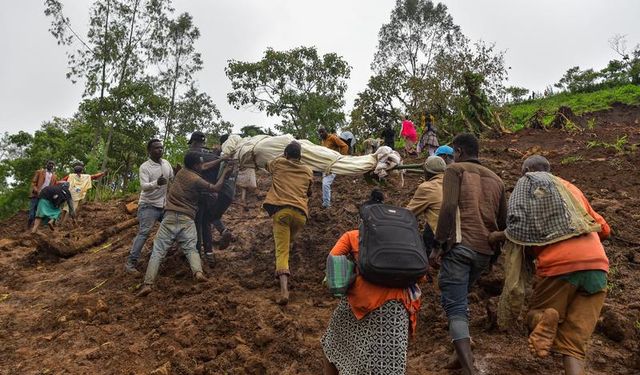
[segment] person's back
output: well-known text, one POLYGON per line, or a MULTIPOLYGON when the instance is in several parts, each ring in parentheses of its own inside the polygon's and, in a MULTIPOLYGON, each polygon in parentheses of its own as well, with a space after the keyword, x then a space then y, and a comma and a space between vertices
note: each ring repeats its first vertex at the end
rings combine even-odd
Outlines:
MULTIPOLYGON (((457 204, 460 214, 459 218, 460 224, 459 242, 463 245, 478 252, 491 255, 493 251, 487 240, 489 233, 499 230, 498 223, 504 222, 506 217, 505 192, 504 183, 496 174, 476 161, 468 161, 455 163, 447 167, 443 184, 443 191, 451 191, 455 189, 459 191, 457 204)), ((446 224, 442 231, 451 233, 456 229, 446 224)), ((445 218, 443 222, 452 223, 445 218)), ((443 206, 452 202, 443 202, 443 206)))
POLYGON ((264 203, 265 205, 286 206, 290 206, 303 211, 305 215, 308 215, 308 199, 307 194, 310 182, 313 177, 313 173, 310 168, 298 160, 280 157, 268 163, 267 169, 272 175, 272 185, 266 196, 264 203))
POLYGON ((449 332, 456 351, 457 357, 465 373, 472 374, 474 370, 468 322, 468 293, 481 274, 490 267, 494 252, 489 242, 489 234, 496 230, 503 230, 506 226, 506 217, 507 209, 504 185, 501 179, 478 161, 479 145, 477 138, 471 134, 459 134, 452 141, 455 163, 446 168, 443 183, 443 197, 435 240, 444 245, 442 249, 435 248, 430 255, 430 263, 438 269, 441 257, 441 268, 439 274, 439 284, 441 292, 441 303, 449 322, 449 332))

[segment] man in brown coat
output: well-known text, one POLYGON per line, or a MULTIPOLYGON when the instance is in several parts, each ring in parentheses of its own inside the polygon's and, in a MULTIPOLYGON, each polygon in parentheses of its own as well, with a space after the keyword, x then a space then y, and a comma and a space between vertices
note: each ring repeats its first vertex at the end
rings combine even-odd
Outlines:
POLYGON ((37 170, 32 178, 30 196, 30 204, 28 222, 28 228, 31 228, 34 222, 39 199, 39 193, 44 187, 53 186, 57 183, 57 175, 53 172, 55 164, 52 160, 48 160, 45 165, 45 168, 37 170))

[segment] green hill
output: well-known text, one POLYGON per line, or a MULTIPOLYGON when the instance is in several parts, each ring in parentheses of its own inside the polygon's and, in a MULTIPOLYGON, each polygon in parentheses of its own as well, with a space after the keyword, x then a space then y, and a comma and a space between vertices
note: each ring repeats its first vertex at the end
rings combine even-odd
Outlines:
POLYGON ((539 108, 545 112, 544 123, 549 124, 558 108, 562 106, 567 106, 571 108, 575 114, 579 115, 583 113, 591 112, 606 109, 610 107, 612 103, 619 102, 627 104, 640 104, 640 86, 631 84, 587 93, 570 93, 566 92, 539 99, 526 101, 521 103, 506 105, 511 115, 514 130, 522 129, 527 121, 539 108))

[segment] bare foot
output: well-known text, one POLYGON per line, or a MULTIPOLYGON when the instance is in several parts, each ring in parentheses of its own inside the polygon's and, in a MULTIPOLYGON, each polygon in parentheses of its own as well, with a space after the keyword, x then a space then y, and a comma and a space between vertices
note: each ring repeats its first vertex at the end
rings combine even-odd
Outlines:
POLYGON ((275 302, 279 305, 283 306, 287 305, 289 301, 289 297, 287 296, 281 296, 277 298, 275 302))
POLYGON ((144 285, 136 295, 136 297, 144 297, 148 295, 152 292, 152 289, 150 285, 144 285))
POLYGON ((531 352, 541 358, 548 356, 556 335, 559 319, 559 314, 555 309, 549 308, 534 317, 535 327, 531 333, 528 340, 529 344, 529 348, 531 352))

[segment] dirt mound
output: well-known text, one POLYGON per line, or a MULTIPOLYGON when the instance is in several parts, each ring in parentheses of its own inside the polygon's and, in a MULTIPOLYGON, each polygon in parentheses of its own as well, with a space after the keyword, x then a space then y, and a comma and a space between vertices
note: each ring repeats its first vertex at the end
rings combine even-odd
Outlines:
MULTIPOLYGON (((274 278, 274 260, 270 218, 259 208, 260 198, 250 197, 248 212, 234 203, 224 220, 238 237, 229 249, 215 252, 219 265, 208 271, 209 283, 194 284, 184 258, 175 250, 165 260, 155 292, 143 300, 134 297, 142 279, 124 273, 123 264, 137 227, 126 228, 74 257, 63 259, 36 251, 36 242, 23 233, 25 214, 3 223, 0 241, 13 241, 0 252, 0 374, 82 373, 229 374, 321 374, 319 340, 337 303, 321 284, 326 254, 342 232, 357 227, 357 205, 365 199, 371 188, 361 177, 338 177, 334 185, 334 206, 328 210, 320 209, 320 179, 316 183, 309 221, 295 245, 291 256, 292 278, 292 302, 284 308, 273 303, 278 291, 274 278)), ((615 107, 607 111, 584 115, 582 119, 595 121, 596 127, 577 133, 553 129, 546 132, 529 129, 500 139, 483 141, 482 161, 512 186, 518 178, 522 158, 535 152, 549 157, 555 173, 579 186, 612 226, 616 236, 604 243, 611 262, 609 293, 602 318, 590 346, 588 374, 633 374, 638 372, 637 342, 640 305, 637 300, 640 264, 640 171, 640 155, 630 147, 640 142, 639 111, 636 107, 615 107), (621 151, 605 146, 626 135, 626 146, 621 151)), ((559 372, 560 359, 535 360, 527 352, 525 331, 507 335, 496 332, 491 318, 500 289, 502 272, 499 264, 492 274, 484 277, 470 295, 471 330, 476 346, 477 365, 484 374, 530 374, 559 372)), ((451 351, 446 326, 437 291, 430 285, 424 285, 417 335, 410 345, 408 374, 454 374, 443 368, 451 351)), ((82 226, 54 233, 42 230, 53 241, 79 241, 132 218, 122 208, 125 200, 105 204, 89 203, 81 214, 82 226)), ((407 174, 404 187, 393 175, 383 187, 390 203, 406 205, 421 177, 407 174)), ((269 187, 269 177, 259 175, 259 189, 262 196, 269 187)), ((151 244, 149 240, 143 253, 148 256, 151 244)))

